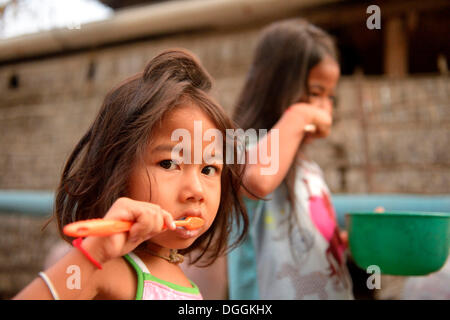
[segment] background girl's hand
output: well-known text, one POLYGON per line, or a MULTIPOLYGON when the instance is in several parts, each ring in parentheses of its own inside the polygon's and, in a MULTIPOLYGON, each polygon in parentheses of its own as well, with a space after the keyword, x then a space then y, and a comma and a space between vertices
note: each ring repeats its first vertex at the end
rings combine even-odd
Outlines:
POLYGON ((88 237, 83 242, 83 246, 91 247, 97 254, 103 262, 107 261, 114 258, 119 257, 134 250, 139 244, 162 232, 167 229, 172 230, 176 229, 172 215, 155 204, 135 200, 128 198, 118 198, 114 203, 104 217, 106 219, 130 221, 134 222, 129 232, 118 233, 107 237, 88 237))
POLYGON ((308 136, 312 138, 322 138, 326 137, 330 134, 332 122, 332 114, 328 111, 308 103, 297 103, 288 108, 289 112, 296 115, 293 117, 298 117, 304 120, 305 125, 312 124, 316 126, 316 131, 313 133, 307 133, 308 136))

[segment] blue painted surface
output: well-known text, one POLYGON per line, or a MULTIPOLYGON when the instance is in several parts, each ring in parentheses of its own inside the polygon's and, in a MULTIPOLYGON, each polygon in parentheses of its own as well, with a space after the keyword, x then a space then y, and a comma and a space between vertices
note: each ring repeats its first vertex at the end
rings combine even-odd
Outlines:
MULTIPOLYGON (((339 225, 345 228, 345 213, 357 211, 372 211, 379 206, 385 207, 386 211, 392 210, 415 211, 450 212, 450 195, 423 195, 401 194, 334 194, 332 198, 335 208, 339 225)), ((54 193, 50 191, 0 190, 0 213, 14 213, 35 216, 47 216, 52 212, 54 197, 54 193)))
POLYGON ((49 216, 52 212, 54 197, 54 193, 50 191, 33 191, 11 190, 0 190, 0 214, 8 213, 6 214, 15 213, 25 215, 40 217, 49 216))

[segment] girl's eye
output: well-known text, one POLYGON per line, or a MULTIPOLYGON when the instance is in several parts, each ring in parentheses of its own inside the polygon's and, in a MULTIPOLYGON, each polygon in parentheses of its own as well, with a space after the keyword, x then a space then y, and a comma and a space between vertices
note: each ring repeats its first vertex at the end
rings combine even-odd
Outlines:
POLYGON ((203 168, 201 172, 206 175, 208 176, 212 176, 216 174, 219 170, 219 169, 213 166, 207 166, 203 168))
POLYGON ((163 168, 168 170, 172 170, 177 168, 177 165, 175 161, 171 160, 163 160, 159 162, 159 166, 163 168))

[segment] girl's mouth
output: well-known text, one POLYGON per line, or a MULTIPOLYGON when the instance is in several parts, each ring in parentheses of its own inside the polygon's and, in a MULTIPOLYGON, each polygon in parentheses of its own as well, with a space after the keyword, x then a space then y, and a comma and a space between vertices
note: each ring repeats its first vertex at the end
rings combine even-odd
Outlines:
POLYGON ((176 230, 172 231, 174 232, 180 237, 186 239, 192 238, 198 236, 200 232, 200 229, 192 230, 188 230, 183 227, 177 227, 176 230))

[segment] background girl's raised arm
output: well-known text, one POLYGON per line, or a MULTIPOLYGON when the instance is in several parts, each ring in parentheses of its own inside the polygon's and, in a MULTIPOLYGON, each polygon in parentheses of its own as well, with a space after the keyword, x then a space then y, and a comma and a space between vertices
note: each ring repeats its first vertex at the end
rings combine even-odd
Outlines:
POLYGON ((242 192, 248 197, 255 199, 254 195, 263 198, 272 192, 281 184, 293 162, 298 149, 305 135, 305 126, 309 124, 315 125, 316 131, 311 134, 315 137, 323 137, 328 135, 331 127, 332 119, 330 113, 305 103, 298 103, 291 106, 282 116, 264 138, 261 138, 253 148, 258 148, 255 150, 247 150, 248 153, 254 151, 259 155, 259 149, 264 148, 278 152, 277 156, 273 154, 269 155, 270 162, 267 164, 263 163, 259 157, 257 163, 247 163, 246 170, 243 179, 243 183, 250 193, 243 188, 242 192), (278 146, 273 146, 273 144, 278 144, 278 146), (276 170, 267 170, 270 168, 276 170), (277 135, 274 130, 278 131, 277 135))

